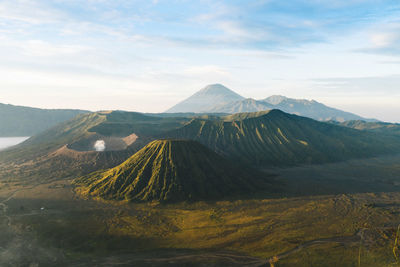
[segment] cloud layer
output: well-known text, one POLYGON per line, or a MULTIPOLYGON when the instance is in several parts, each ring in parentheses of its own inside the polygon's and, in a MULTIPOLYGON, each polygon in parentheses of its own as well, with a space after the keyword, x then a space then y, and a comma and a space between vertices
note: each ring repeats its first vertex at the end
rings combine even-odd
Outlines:
MULTIPOLYGON (((396 84, 388 87, 395 75, 400 75, 398 64, 400 60, 400 3, 396 0, 337 0, 333 1, 307 0, 282 1, 276 0, 224 1, 199 1, 171 0, 167 1, 89 0, 56 1, 2 0, 0 6, 0 102, 55 108, 60 107, 99 109, 121 109, 160 112, 209 83, 223 83, 246 96, 263 98, 272 94, 285 94, 292 97, 323 99, 328 104, 340 104, 340 99, 345 102, 351 96, 355 103, 365 97, 383 95, 388 99, 399 99, 396 84), (330 98, 333 86, 317 82, 318 79, 335 80, 336 98, 330 98), (369 83, 375 77, 380 77, 379 82, 369 83), (344 82, 339 79, 349 79, 354 82, 344 82)), ((370 117, 375 117, 368 105, 360 103, 360 110, 370 117)), ((399 111, 392 109, 381 115, 381 119, 393 119, 392 114, 399 111)))

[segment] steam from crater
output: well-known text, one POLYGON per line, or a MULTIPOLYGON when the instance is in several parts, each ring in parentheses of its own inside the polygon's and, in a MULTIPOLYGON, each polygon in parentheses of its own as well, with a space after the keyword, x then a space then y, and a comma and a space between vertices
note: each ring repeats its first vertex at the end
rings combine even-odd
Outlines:
POLYGON ((105 141, 103 140, 97 140, 94 145, 94 149, 97 151, 104 151, 106 147, 105 141))

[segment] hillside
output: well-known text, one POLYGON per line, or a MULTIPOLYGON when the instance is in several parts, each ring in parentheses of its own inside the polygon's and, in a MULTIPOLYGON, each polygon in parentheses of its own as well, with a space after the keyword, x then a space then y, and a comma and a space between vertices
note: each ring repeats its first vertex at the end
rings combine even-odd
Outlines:
POLYGON ((396 123, 374 122, 368 122, 360 120, 353 120, 351 121, 346 121, 342 123, 336 123, 338 122, 331 121, 332 123, 351 128, 355 129, 362 130, 379 133, 393 135, 399 135, 400 137, 400 124, 396 123))
POLYGON ((122 162, 153 140, 167 138, 196 140, 222 155, 249 165, 262 166, 283 166, 313 163, 321 163, 393 153, 400 148, 398 137, 362 131, 320 122, 294 115, 287 114, 277 110, 252 113, 240 113, 226 116, 204 115, 195 118, 146 115, 141 113, 116 111, 81 114, 71 120, 60 124, 31 138, 17 146, 0 152, 0 177, 12 178, 15 173, 25 177, 52 177, 57 174, 57 177, 67 177, 75 175, 83 175, 101 169, 113 167, 122 162), (103 143, 102 151, 97 151, 96 142, 103 143))
POLYGON ((101 169, 116 166, 140 149, 162 132, 180 127, 190 119, 183 118, 166 118, 147 116, 140 113, 115 111, 113 112, 102 112, 83 114, 43 132, 14 147, 0 152, 0 177, 12 178, 14 173, 19 173, 20 176, 46 179, 55 177, 59 178, 85 174, 101 169), (104 144, 102 151, 97 151, 95 145, 98 140, 104 144))
POLYGON ((201 90, 190 97, 174 106, 165 112, 170 113, 188 113, 192 112, 197 113, 226 113, 233 114, 238 113, 263 111, 273 109, 279 109, 285 112, 315 119, 315 120, 326 121, 333 120, 342 122, 349 120, 361 120, 376 121, 365 119, 357 115, 327 106, 314 100, 294 99, 278 95, 274 95, 261 100, 257 100, 240 96, 231 90, 220 84, 210 85, 201 90))
POLYGON ((3 158, 8 158, 15 154, 20 159, 31 159, 57 149, 65 145, 77 151, 94 151, 94 145, 97 140, 102 139, 116 143, 114 146, 110 143, 106 142, 106 150, 120 150, 120 141, 127 142, 133 138, 138 141, 150 137, 155 136, 165 131, 175 129, 180 127, 190 120, 189 118, 163 117, 150 116, 135 112, 112 111, 108 112, 100 112, 81 114, 68 121, 64 122, 28 139, 28 140, 17 146, 0 153, 0 160, 3 158))
POLYGON ((172 138, 192 139, 200 142, 220 154, 245 163, 258 166, 284 166, 297 164, 320 163, 346 160, 352 158, 360 158, 396 152, 400 147, 400 139, 393 137, 382 137, 374 133, 370 133, 338 126, 294 115, 288 114, 278 110, 272 110, 268 112, 237 114, 216 119, 194 119, 182 128, 170 132, 165 136, 172 138))
POLYGON ((268 180, 260 178, 262 174, 238 167, 197 142, 184 140, 157 140, 150 143, 119 166, 111 169, 90 174, 76 180, 76 184, 82 186, 77 190, 82 194, 106 199, 138 201, 173 201, 209 199, 218 199, 229 196, 248 194, 263 190, 268 189, 268 180))
POLYGON ((188 98, 177 104, 166 111, 166 113, 182 113, 187 112, 204 113, 209 112, 214 107, 218 105, 222 105, 237 101, 244 99, 244 98, 231 90, 220 84, 213 84, 207 86, 188 98))
POLYGON ((132 153, 128 150, 116 151, 108 151, 98 152, 93 149, 90 151, 80 151, 72 149, 69 146, 74 143, 94 136, 94 133, 90 133, 89 129, 94 126, 106 121, 106 115, 98 113, 89 113, 87 114, 81 114, 71 120, 67 121, 29 139, 21 144, 6 150, 0 152, 0 178, 11 181, 17 177, 27 180, 38 180, 42 181, 67 177, 78 175, 82 175, 99 169, 114 166, 120 163, 132 153))
POLYGON ((50 128, 61 122, 66 121, 82 113, 87 113, 90 111, 81 110, 59 109, 43 109, 20 106, 16 106, 7 104, 0 104, 0 137, 25 136, 31 136, 50 128))

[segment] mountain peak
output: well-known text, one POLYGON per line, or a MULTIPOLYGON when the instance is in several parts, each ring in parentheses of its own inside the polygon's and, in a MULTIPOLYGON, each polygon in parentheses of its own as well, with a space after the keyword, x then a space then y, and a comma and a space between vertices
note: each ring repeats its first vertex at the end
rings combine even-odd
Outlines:
POLYGON ((209 112, 210 109, 218 105, 224 105, 236 101, 242 100, 245 98, 221 84, 210 84, 186 99, 166 111, 168 113, 190 112, 201 113, 209 112))
POLYGON ((209 85, 208 85, 199 91, 197 92, 200 93, 205 93, 210 94, 208 93, 217 94, 230 94, 239 95, 230 89, 221 84, 211 84, 209 85))
POLYGON ((263 101, 273 105, 277 105, 281 103, 283 101, 289 98, 286 97, 281 95, 272 95, 272 96, 265 98, 263 101))

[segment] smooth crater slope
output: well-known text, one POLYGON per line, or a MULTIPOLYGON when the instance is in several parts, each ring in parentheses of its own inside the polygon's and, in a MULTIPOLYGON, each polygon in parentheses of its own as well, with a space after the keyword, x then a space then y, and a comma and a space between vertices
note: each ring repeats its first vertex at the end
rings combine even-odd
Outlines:
POLYGON ((154 136, 164 131, 176 129, 191 119, 183 118, 167 118, 148 116, 134 112, 112 111, 114 112, 101 112, 82 114, 66 122, 60 124, 31 138, 19 145, 0 152, 0 177, 11 179, 17 174, 29 178, 52 179, 83 175, 101 169, 113 167, 121 163, 148 143, 155 139, 154 136), (103 142, 103 147, 99 149, 95 145, 99 142, 103 142))
POLYGON ((156 136, 163 132, 181 127, 191 119, 187 118, 161 117, 149 116, 135 112, 111 111, 106 111, 94 113, 81 114, 70 120, 32 137, 18 146, 6 151, 0 155, 0 159, 9 160, 15 159, 22 160, 30 160, 54 151, 64 146, 76 151, 85 152, 95 151, 95 145, 97 141, 102 140, 105 142, 105 151, 114 151, 123 150, 132 145, 141 144, 141 148, 156 136))
POLYGON ((11 181, 18 178, 22 178, 26 181, 33 180, 42 182, 48 180, 60 179, 77 175, 82 175, 102 168, 114 166, 122 162, 133 153, 128 149, 117 151, 105 151, 101 152, 93 151, 79 151, 69 147, 72 144, 89 138, 96 133, 89 132, 90 128, 106 120, 106 115, 99 113, 90 113, 79 115, 73 119, 58 125, 42 133, 32 137, 21 144, 0 152, 0 178, 4 180, 11 181))
POLYGON ((264 190, 272 190, 272 179, 263 174, 248 168, 240 168, 199 143, 194 141, 184 140, 157 140, 150 143, 119 166, 105 171, 99 171, 77 179, 75 183, 80 186, 76 191, 84 195, 112 200, 147 201, 157 201, 208 200, 219 199, 229 196, 235 196, 246 195, 264 190))
POLYGON ((382 154, 398 153, 400 146, 400 139, 396 137, 384 136, 378 134, 356 130, 285 113, 279 110, 272 110, 267 112, 249 113, 243 113, 227 116, 220 119, 206 119, 196 118, 182 128, 169 132, 166 136, 170 138, 178 138, 196 140, 218 153, 238 161, 257 166, 285 166, 299 164, 332 162, 356 158, 370 157, 382 154))
POLYGON ((32 136, 50 128, 60 123, 68 120, 82 113, 87 113, 90 111, 82 110, 60 109, 43 109, 20 106, 16 106, 8 104, 0 104, 0 137, 11 137, 32 136))

